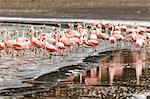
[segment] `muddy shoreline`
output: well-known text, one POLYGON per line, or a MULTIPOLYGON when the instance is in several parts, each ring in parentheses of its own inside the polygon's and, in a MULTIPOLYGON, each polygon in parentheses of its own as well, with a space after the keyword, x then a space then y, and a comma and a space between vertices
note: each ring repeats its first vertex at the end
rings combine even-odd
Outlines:
POLYGON ((150 10, 149 5, 150 7, 150 1, 148 0, 103 0, 90 0, 86 1, 80 0, 55 0, 26 0, 22 1, 18 0, 10 0, 8 1, 4 0, 0 0, 0 16, 15 17, 20 17, 47 18, 71 18, 90 19, 103 19, 122 20, 142 20, 149 21, 150 19, 150 10))
POLYGON ((117 51, 130 50, 126 48, 127 49, 121 49, 107 50, 103 52, 100 52, 95 55, 85 57, 82 62, 78 63, 79 64, 73 65, 59 66, 59 68, 54 70, 50 72, 48 72, 35 78, 30 80, 23 80, 22 83, 25 84, 31 84, 31 86, 17 87, 8 87, 0 90, 0 96, 15 96, 15 97, 19 96, 23 96, 23 95, 27 96, 34 93, 42 92, 46 92, 50 89, 48 88, 53 88, 53 86, 57 86, 58 83, 62 80, 72 75, 77 75, 72 72, 69 73, 68 71, 75 70, 80 70, 78 71, 77 72, 78 75, 80 71, 83 71, 91 69, 89 68, 97 67, 99 62, 99 60, 104 59, 102 58, 107 57, 113 55, 113 54, 119 52, 117 51))

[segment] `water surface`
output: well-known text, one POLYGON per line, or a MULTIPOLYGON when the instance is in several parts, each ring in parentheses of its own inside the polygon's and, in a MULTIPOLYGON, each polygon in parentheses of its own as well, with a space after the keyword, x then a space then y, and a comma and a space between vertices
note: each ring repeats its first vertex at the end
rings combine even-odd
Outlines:
MULTIPOLYGON (((99 61, 94 61, 90 62, 86 61, 87 59, 86 59, 82 65, 68 68, 69 69, 62 68, 60 72, 56 77, 53 75, 48 74, 50 75, 48 76, 44 75, 36 79, 36 81, 41 81, 40 87, 42 86, 46 86, 47 90, 39 92, 36 92, 24 95, 24 97, 45 98, 61 99, 64 98, 78 98, 85 99, 83 98, 89 99, 87 98, 114 99, 123 99, 128 97, 129 98, 133 98, 137 97, 137 99, 146 99, 146 97, 149 97, 150 93, 149 94, 150 88, 149 84, 150 82, 149 76, 150 74, 150 54, 149 50, 146 50, 142 49, 142 50, 135 51, 137 50, 130 51, 132 50, 122 50, 110 55, 107 53, 108 56, 102 59, 96 59, 99 56, 95 56, 95 60, 99 61), (50 80, 52 76, 56 78, 58 83, 53 85, 52 87, 51 82, 51 80, 50 80), (86 66, 90 64, 89 68, 91 69, 87 69, 81 68, 86 66), (58 79, 57 80, 58 75, 62 77, 58 79), (47 83, 43 83, 41 82, 46 82, 47 80, 47 83), (62 72, 65 70, 64 74, 62 72), (42 81, 40 79, 44 78, 42 81), (99 65, 94 65, 94 64, 98 64, 99 65), (145 98, 140 98, 143 97, 145 98)), ((94 55, 93 57, 88 57, 89 59, 90 60, 94 59, 94 55)), ((35 86, 37 85, 39 84, 35 84, 35 86)))

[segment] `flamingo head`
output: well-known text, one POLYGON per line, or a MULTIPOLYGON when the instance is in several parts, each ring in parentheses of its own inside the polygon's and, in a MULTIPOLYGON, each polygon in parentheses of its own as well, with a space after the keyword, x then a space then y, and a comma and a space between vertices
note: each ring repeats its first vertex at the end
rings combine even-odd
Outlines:
POLYGON ((133 26, 134 29, 137 29, 139 26, 136 22, 133 26))
POLYGON ((78 24, 77 29, 80 30, 84 27, 80 24, 78 24))
POLYGON ((118 27, 117 25, 115 28, 116 31, 119 31, 120 29, 119 25, 118 27))
POLYGON ((16 36, 19 36, 19 31, 15 30, 14 33, 16 36))
POLYGON ((144 34, 146 31, 146 29, 144 28, 140 28, 139 30, 139 34, 144 34))
POLYGON ((1 31, 1 34, 8 32, 7 31, 6 27, 5 29, 4 27, 1 31))

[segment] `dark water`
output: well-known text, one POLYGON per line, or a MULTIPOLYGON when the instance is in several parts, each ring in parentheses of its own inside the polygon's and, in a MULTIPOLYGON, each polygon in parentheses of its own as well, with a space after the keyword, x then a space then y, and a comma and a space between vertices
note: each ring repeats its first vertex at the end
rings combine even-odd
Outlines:
MULTIPOLYGON (((146 99, 149 97, 150 93, 150 76, 150 54, 149 50, 145 50, 141 49, 143 50, 137 51, 123 50, 115 52, 116 53, 112 54, 107 53, 107 57, 101 59, 101 57, 99 56, 95 56, 86 58, 83 63, 75 66, 66 67, 52 73, 44 75, 36 79, 35 78, 34 87, 31 88, 33 91, 28 94, 21 93, 22 89, 15 89, 16 93, 14 93, 18 96, 28 98, 41 98, 60 99, 64 99, 69 98, 76 99, 80 98, 81 99, 93 99, 97 98, 102 99, 124 99, 128 98, 137 99, 146 99), (38 85, 38 90, 36 89, 37 87, 38 85), (19 93, 16 92, 18 91, 19 93)), ((25 88, 23 89, 30 92, 30 88, 25 88)), ((4 96, 7 94, 4 94, 6 90, 0 93, 4 95, 4 96)), ((101 54, 102 55, 105 53, 101 54)))

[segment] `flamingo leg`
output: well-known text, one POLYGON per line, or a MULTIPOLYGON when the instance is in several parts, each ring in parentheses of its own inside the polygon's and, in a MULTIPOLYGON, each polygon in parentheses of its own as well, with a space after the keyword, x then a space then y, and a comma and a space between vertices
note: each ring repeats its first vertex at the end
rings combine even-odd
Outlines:
POLYGON ((94 53, 97 52, 96 47, 97 46, 92 47, 94 48, 94 53))
POLYGON ((13 49, 11 49, 12 58, 13 58, 15 54, 15 50, 13 49))
POLYGON ((47 50, 46 49, 45 47, 43 50, 43 60, 44 58, 45 55, 47 50))

